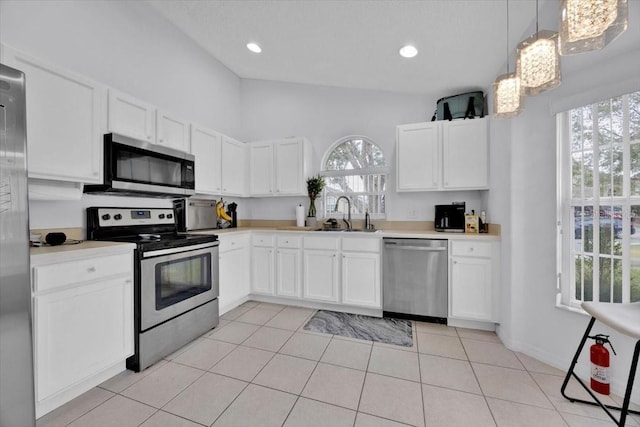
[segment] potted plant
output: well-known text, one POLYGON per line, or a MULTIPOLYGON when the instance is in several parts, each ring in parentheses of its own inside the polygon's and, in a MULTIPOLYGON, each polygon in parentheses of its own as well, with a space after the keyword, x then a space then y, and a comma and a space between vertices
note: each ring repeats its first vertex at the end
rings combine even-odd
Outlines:
POLYGON ((316 220, 316 213, 315 200, 321 193, 325 186, 325 182, 324 178, 319 174, 313 177, 309 177, 306 182, 308 194, 310 201, 308 215, 307 226, 315 226, 316 220))

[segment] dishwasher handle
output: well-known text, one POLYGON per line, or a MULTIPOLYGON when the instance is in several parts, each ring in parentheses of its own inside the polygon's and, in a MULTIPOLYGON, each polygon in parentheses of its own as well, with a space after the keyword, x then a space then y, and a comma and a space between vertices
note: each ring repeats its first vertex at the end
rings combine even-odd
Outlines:
POLYGON ((420 246, 402 245, 398 245, 394 243, 385 243, 385 248, 390 249, 408 250, 413 251, 437 252, 445 251, 448 249, 445 247, 426 247, 420 246))

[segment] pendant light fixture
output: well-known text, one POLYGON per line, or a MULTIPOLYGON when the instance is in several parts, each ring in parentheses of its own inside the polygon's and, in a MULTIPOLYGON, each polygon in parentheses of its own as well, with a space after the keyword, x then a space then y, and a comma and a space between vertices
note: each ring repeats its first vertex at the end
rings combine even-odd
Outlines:
POLYGON ((601 49, 616 38, 628 28, 628 7, 627 0, 563 0, 561 10, 560 41, 560 55, 571 55, 601 49))
POLYGON ((557 86, 561 83, 560 64, 560 59, 558 47, 558 33, 553 31, 545 30, 539 31, 538 26, 539 21, 538 12, 538 0, 536 0, 536 33, 529 38, 520 42, 517 48, 516 72, 520 78, 522 86, 526 95, 535 95, 557 86))
POLYGON ((507 73, 499 76, 493 84, 493 109, 495 118, 507 118, 517 116, 522 111, 523 93, 520 82, 520 77, 515 73, 509 73, 509 6, 506 0, 507 21, 506 30, 507 73))

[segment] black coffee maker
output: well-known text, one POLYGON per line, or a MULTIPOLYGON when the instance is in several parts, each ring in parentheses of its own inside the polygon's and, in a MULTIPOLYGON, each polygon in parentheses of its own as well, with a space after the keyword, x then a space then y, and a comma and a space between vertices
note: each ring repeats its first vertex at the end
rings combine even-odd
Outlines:
POLYGON ((231 228, 237 228, 237 213, 236 211, 237 207, 237 203, 233 202, 234 203, 231 203, 227 206, 229 215, 230 215, 232 219, 231 222, 231 228))

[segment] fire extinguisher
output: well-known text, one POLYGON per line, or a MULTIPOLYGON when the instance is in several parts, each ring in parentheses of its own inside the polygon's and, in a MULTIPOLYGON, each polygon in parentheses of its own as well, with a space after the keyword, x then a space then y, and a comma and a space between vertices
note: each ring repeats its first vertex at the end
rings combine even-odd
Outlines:
POLYGON ((604 395, 610 395, 610 390, 609 376, 610 358, 609 351, 603 346, 608 343, 615 356, 616 355, 608 335, 598 334, 594 336, 589 336, 590 339, 594 339, 595 343, 590 348, 591 374, 590 385, 592 390, 604 395))

